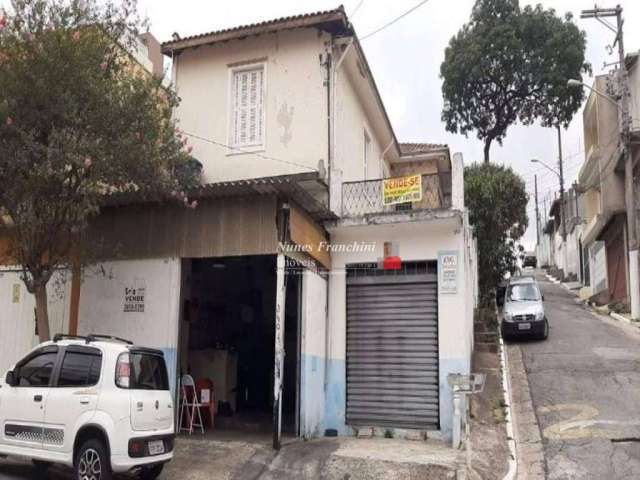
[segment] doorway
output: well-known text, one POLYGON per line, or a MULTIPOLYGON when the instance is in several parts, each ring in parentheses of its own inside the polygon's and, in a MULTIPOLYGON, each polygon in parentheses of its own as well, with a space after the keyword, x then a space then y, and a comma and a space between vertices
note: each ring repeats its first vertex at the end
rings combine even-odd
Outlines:
MULTIPOLYGON (((273 428, 273 397, 275 338, 276 256, 269 255, 184 260, 183 266, 179 369, 180 374, 190 374, 195 380, 206 379, 212 381, 215 413, 214 430, 232 430, 251 433, 270 433, 273 428)), ((283 392, 282 432, 298 435, 299 403, 300 302, 301 282, 297 275, 287 277, 285 316, 285 352, 283 392)))

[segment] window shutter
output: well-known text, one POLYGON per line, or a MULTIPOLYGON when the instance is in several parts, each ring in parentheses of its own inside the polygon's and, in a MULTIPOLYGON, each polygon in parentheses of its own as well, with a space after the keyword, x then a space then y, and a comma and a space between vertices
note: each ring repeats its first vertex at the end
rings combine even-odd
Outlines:
POLYGON ((253 69, 234 72, 233 79, 233 107, 231 140, 233 146, 258 146, 263 143, 264 109, 263 103, 264 73, 263 66, 253 69))

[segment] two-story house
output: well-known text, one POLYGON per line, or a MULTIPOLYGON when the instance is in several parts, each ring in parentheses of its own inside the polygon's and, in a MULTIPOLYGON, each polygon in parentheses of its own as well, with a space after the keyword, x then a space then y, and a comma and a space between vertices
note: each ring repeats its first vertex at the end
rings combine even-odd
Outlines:
POLYGON ((578 180, 583 193, 585 225, 582 232, 581 243, 584 250, 583 258, 589 273, 588 283, 583 290, 582 295, 603 303, 615 302, 628 303, 628 261, 626 233, 626 213, 624 191, 624 167, 620 154, 618 109, 614 102, 603 95, 610 91, 608 87, 612 79, 607 74, 596 77, 583 112, 585 162, 580 170, 578 180))
POLYGON ((270 430, 281 423, 283 430, 305 438, 367 430, 398 435, 407 430, 450 436, 454 408, 447 375, 471 372, 473 313, 477 298, 476 250, 464 203, 462 158, 444 145, 398 142, 359 40, 342 7, 334 10, 284 18, 164 42, 161 50, 172 62, 172 82, 182 102, 175 112, 182 136, 203 166, 203 186, 189 195, 199 203, 193 210, 170 203, 127 204, 103 209, 90 230, 105 261, 86 269, 79 297, 77 333, 109 333, 164 350, 174 390, 182 373, 211 380, 217 409, 216 428, 270 430))

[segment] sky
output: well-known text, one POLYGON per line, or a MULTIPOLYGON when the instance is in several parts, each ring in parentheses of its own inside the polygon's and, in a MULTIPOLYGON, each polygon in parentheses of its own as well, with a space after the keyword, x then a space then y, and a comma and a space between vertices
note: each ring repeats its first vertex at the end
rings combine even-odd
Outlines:
MULTIPOLYGON (((472 134, 468 137, 447 133, 440 117, 443 104, 439 74, 445 48, 451 38, 469 18, 474 0, 431 0, 401 20, 362 42, 366 55, 398 139, 402 141, 448 143, 452 152, 462 152, 466 164, 482 160, 482 143, 472 134)), ((185 36, 291 15, 335 8, 340 2, 328 0, 139 0, 140 11, 150 19, 152 33, 162 42, 170 39, 173 31, 185 36)), ((540 165, 531 163, 529 159, 536 158, 556 167, 558 158, 557 138, 555 129, 517 125, 510 128, 502 148, 494 142, 491 152, 491 161, 511 166, 524 178, 531 197, 528 207, 530 226, 522 242, 528 250, 535 244, 534 174, 538 176, 540 206, 550 206, 550 201, 558 190, 557 176, 540 165)), ((593 66, 594 75, 607 72, 602 63, 614 61, 614 56, 608 55, 606 47, 613 42, 613 33, 595 20, 580 20, 580 9, 593 8, 593 0, 543 0, 532 2, 521 0, 521 5, 541 3, 547 8, 555 8, 559 14, 572 11, 579 27, 587 33, 587 59, 593 66)), ((418 4, 419 0, 344 0, 344 6, 360 38, 369 33, 418 4)), ((566 182, 569 186, 575 179, 584 160, 582 126, 582 113, 581 109, 562 137, 566 182)), ((624 8, 625 26, 625 45, 628 53, 640 49, 640 0, 613 0, 599 3, 600 7, 613 7, 617 2, 624 8)))

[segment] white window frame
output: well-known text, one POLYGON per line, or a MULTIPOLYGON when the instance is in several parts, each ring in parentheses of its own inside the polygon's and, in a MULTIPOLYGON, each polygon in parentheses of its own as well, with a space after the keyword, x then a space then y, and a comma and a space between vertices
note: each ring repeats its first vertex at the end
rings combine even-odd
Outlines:
POLYGON ((367 128, 365 126, 363 129, 363 158, 364 176, 364 180, 368 180, 368 172, 372 158, 372 149, 373 151, 372 137, 367 128))
POLYGON ((266 60, 262 60, 233 64, 228 66, 228 96, 227 100, 228 110, 228 117, 227 134, 228 144, 227 155, 239 155, 248 153, 264 151, 266 148, 266 111, 267 101, 266 97, 267 85, 267 64, 266 60), (257 144, 237 144, 233 142, 234 135, 235 103, 235 91, 234 78, 236 73, 262 69, 262 116, 261 143, 257 144))

